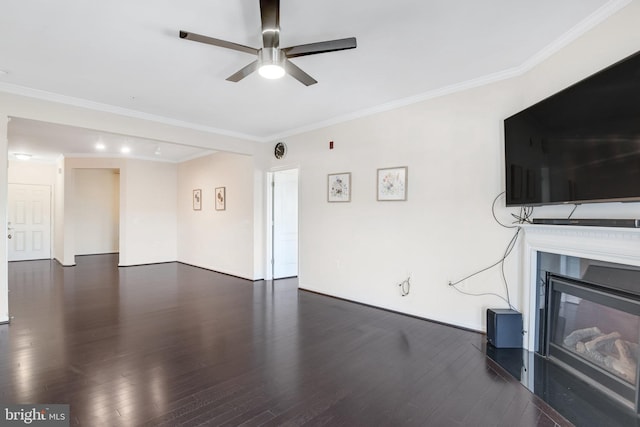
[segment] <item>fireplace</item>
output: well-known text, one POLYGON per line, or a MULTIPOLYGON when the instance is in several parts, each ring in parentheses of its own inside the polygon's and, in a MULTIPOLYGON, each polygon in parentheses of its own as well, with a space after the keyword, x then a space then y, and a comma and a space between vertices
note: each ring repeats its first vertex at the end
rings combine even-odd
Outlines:
POLYGON ((598 266, 589 266, 582 281, 553 274, 547 275, 546 310, 545 353, 551 360, 560 364, 607 393, 614 396, 638 412, 639 392, 638 360, 640 329, 640 271, 598 266), (598 276, 599 270, 609 270, 609 278, 617 278, 613 287, 606 283, 592 281, 591 277, 598 276), (624 280, 627 275, 633 280, 628 283, 624 280), (632 289, 634 282, 639 289, 632 289))
POLYGON ((524 225, 525 233, 523 245, 522 309, 526 332, 524 343, 525 349, 543 356, 549 363, 578 378, 585 379, 597 389, 638 413, 638 370, 638 346, 640 335, 640 229, 547 225, 524 225))

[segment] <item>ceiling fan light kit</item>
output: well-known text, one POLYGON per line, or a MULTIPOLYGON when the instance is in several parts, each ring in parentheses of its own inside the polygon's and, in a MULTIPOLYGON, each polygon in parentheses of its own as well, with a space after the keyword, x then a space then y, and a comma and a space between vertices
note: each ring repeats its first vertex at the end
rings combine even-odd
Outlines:
POLYGON ((268 79, 277 79, 285 76, 284 61, 286 58, 281 52, 281 51, 275 48, 264 48, 259 51, 258 57, 260 66, 258 71, 261 76, 268 79))
POLYGON ((31 154, 23 153, 14 153, 14 155, 18 160, 22 160, 24 161, 29 160, 33 157, 32 156, 31 154))
POLYGON ((257 59, 226 79, 233 82, 238 82, 257 70, 261 76, 270 79, 276 79, 282 77, 287 73, 300 82, 307 86, 317 83, 317 81, 290 61, 291 58, 356 48, 357 44, 355 37, 313 43, 282 48, 279 47, 279 39, 280 27, 279 23, 280 7, 280 0, 260 0, 260 8, 261 14, 263 47, 259 49, 223 40, 184 31, 179 32, 180 38, 257 55, 257 59))

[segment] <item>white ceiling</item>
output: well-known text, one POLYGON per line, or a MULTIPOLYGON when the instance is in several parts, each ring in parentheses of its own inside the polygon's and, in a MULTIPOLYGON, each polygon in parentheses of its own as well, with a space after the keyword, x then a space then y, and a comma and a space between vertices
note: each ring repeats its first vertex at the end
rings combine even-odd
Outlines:
POLYGON ((307 88, 291 77, 269 82, 255 73, 235 84, 224 79, 255 59, 253 55, 180 39, 177 32, 184 30, 261 48, 259 0, 121 0, 99 1, 75 0, 3 0, 0 15, 0 71, 0 90, 69 101, 68 97, 103 104, 124 114, 134 114, 242 136, 259 141, 269 141, 291 133, 356 116, 448 88, 464 86, 465 82, 487 81, 529 67, 626 4, 629 0, 421 0, 306 0, 281 0, 281 47, 354 36, 358 42, 357 49, 296 58, 292 61, 320 82, 307 88))

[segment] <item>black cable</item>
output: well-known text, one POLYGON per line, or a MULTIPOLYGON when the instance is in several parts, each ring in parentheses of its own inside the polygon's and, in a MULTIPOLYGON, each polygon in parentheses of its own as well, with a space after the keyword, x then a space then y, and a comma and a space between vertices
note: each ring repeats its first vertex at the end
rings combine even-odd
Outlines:
MULTIPOLYGON (((528 206, 521 206, 519 214, 511 213, 511 216, 516 220, 513 224, 531 223, 530 218, 533 212, 534 207, 528 206)), ((499 198, 507 192, 503 191, 497 195, 492 204, 492 214, 495 221, 500 225, 505 228, 518 228, 518 225, 510 225, 504 224, 500 222, 495 213, 495 205, 499 198)))
POLYGON ((573 214, 577 208, 578 206, 578 204, 574 204, 574 207, 570 214, 568 215, 567 219, 570 219, 573 214))
MULTIPOLYGON (((510 300, 510 294, 504 268, 504 264, 506 259, 514 249, 518 238, 522 229, 520 225, 506 225, 499 221, 495 213, 495 205, 497 200, 507 192, 500 192, 493 201, 491 210, 494 220, 502 227, 511 229, 516 228, 517 230, 509 242, 501 259, 494 263, 465 277, 454 282, 449 281, 449 285, 462 294, 474 296, 484 296, 489 295, 498 297, 507 303, 511 309, 515 309, 510 300), (468 279, 499 265, 500 264, 501 275, 504 285, 506 294, 506 298, 496 293, 484 293, 476 294, 463 291, 455 286, 468 279)), ((533 213, 533 207, 529 206, 521 206, 519 215, 511 214, 519 224, 526 223, 530 223, 530 218, 533 213)))
POLYGON ((530 217, 531 217, 534 208, 529 206, 530 207, 521 206, 520 209, 520 213, 516 215, 512 213, 511 216, 517 221, 513 222, 519 224, 527 223, 531 223, 530 217))
MULTIPOLYGON (((498 265, 502 262, 504 258, 501 258, 501 259, 494 263, 482 269, 472 273, 454 282, 449 282, 449 286, 455 286, 464 281, 468 279, 486 271, 498 265)), ((517 235, 518 231, 516 234, 517 235)))
POLYGON ((492 206, 492 214, 495 221, 500 225, 505 228, 518 228, 518 226, 514 225, 507 225, 500 222, 495 213, 495 205, 498 200, 502 195, 506 194, 506 191, 498 194, 493 201, 492 206))
POLYGON ((401 295, 403 297, 408 295, 410 291, 410 277, 407 278, 407 279, 402 282, 398 285, 400 287, 401 295))
POLYGON ((518 238, 520 232, 523 228, 518 228, 515 235, 509 243, 503 257, 501 261, 501 273, 507 297, 507 301, 511 309, 515 308, 510 304, 510 294, 506 277, 504 270, 504 264, 506 259, 511 252, 514 248, 518 238))
POLYGON ((494 293, 480 293, 478 294, 466 292, 459 289, 454 285, 452 287, 457 291, 462 294, 472 296, 495 296, 501 299, 508 304, 510 308, 513 308, 509 302, 502 296, 498 294, 494 293))
POLYGON ((510 294, 504 270, 504 263, 506 259, 513 250, 519 236, 521 229, 519 226, 518 229, 509 242, 501 259, 494 263, 465 277, 454 282, 449 282, 449 286, 464 294, 477 296, 488 295, 493 295, 498 296, 509 305, 512 310, 514 307, 510 301, 510 294), (457 288, 457 285, 466 280, 490 269, 498 265, 501 265, 501 273, 507 297, 506 299, 498 294, 492 293, 475 294, 464 292, 457 288))

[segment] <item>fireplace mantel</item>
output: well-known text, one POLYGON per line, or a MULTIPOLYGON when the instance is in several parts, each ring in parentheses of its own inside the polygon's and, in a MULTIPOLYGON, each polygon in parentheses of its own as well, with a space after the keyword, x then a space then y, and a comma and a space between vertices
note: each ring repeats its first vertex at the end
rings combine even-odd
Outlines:
MULTIPOLYGON (((640 228, 574 226, 528 224, 522 226, 524 230, 522 267, 523 266, 521 279, 523 302, 523 319, 527 331, 534 331, 536 327, 535 321, 537 258, 537 252, 545 252, 603 261, 640 267, 640 228)), ((535 351, 535 333, 525 333, 524 345, 527 350, 535 351)))

